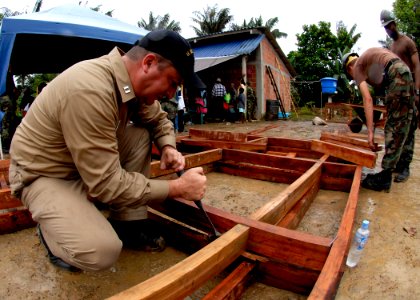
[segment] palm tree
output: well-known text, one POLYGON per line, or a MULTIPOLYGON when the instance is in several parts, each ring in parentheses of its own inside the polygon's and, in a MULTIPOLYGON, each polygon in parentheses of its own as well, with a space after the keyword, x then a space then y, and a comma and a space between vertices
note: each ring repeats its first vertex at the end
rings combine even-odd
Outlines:
POLYGON ((347 28, 343 22, 344 21, 338 21, 336 25, 336 29, 338 42, 341 47, 344 46, 348 47, 350 49, 355 45, 360 38, 361 37, 361 33, 355 33, 357 26, 355 23, 348 32, 347 28))
MULTIPOLYGON (((91 10, 98 12, 101 12, 100 9, 102 6, 103 5, 97 5, 96 7, 92 7, 91 10)), ((111 10, 104 13, 104 14, 110 17, 114 17, 112 15, 114 10, 111 10)), ((80 6, 80 1, 79 4, 80 6)))
POLYGON ((387 36, 385 40, 378 40, 378 43, 381 44, 382 47, 385 48, 390 49, 390 47, 393 41, 390 37, 387 36))
POLYGON ((265 24, 260 14, 260 18, 251 18, 249 22, 246 22, 245 18, 244 21, 242 25, 232 24, 231 26, 231 30, 238 30, 247 28, 258 27, 267 27, 276 39, 277 38, 285 38, 289 35, 276 29, 273 30, 274 27, 278 22, 279 21, 277 17, 272 18, 268 19, 265 24))
POLYGON ((149 19, 147 23, 143 18, 140 22, 137 23, 138 27, 143 28, 150 31, 161 29, 166 29, 174 31, 179 33, 181 32, 181 28, 179 22, 173 21, 170 20, 170 14, 166 14, 162 17, 158 15, 156 18, 150 10, 149 16, 149 19))
POLYGON ((1 24, 1 20, 6 17, 9 17, 19 15, 23 13, 17 11, 13 11, 6 7, 1 7, 0 10, 0 26, 1 24))
POLYGON ((224 8, 218 11, 217 4, 212 7, 206 6, 208 7, 201 12, 197 11, 192 12, 196 16, 191 19, 200 26, 198 27, 192 26, 197 36, 202 36, 216 33, 221 32, 225 29, 227 24, 233 20, 233 16, 229 14, 231 9, 224 8))

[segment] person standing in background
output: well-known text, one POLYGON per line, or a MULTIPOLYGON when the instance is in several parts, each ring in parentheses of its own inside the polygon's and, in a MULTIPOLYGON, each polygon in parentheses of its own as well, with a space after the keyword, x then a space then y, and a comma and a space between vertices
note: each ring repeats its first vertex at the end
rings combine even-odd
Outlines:
POLYGON ((198 118, 197 120, 199 124, 204 124, 204 119, 207 112, 206 97, 207 92, 204 90, 201 91, 197 89, 195 92, 195 96, 194 100, 196 115, 197 113, 198 118))
POLYGON ((239 120, 242 123, 246 122, 245 121, 245 101, 244 88, 240 87, 239 90, 239 94, 237 98, 237 108, 238 110, 239 120))
MULTIPOLYGON (((415 42, 406 35, 400 33, 397 28, 396 18, 392 12, 386 10, 382 10, 380 17, 381 23, 385 30, 387 34, 393 41, 390 47, 390 50, 397 55, 406 63, 410 70, 412 74, 414 82, 415 97, 415 101, 418 112, 417 117, 419 122, 420 120, 420 106, 419 102, 420 92, 420 69, 419 54, 415 42)), ((420 127, 420 121, 417 125, 420 127)))
POLYGON ((227 92, 230 96, 230 102, 228 103, 227 120, 229 122, 235 122, 237 119, 237 113, 236 109, 237 103, 237 95, 234 83, 231 83, 230 87, 227 92))
POLYGON ((177 123, 177 127, 178 133, 181 133, 185 131, 184 121, 185 103, 182 93, 182 91, 181 87, 178 87, 176 94, 176 98, 178 103, 178 110, 177 114, 178 118, 177 123))
POLYGON ((246 86, 246 95, 247 113, 247 117, 248 121, 256 120, 255 119, 255 114, 257 106, 257 100, 254 91, 250 86, 249 83, 246 86))
POLYGON ((33 97, 33 92, 31 86, 30 88, 29 86, 24 89, 21 102, 19 106, 19 107, 22 117, 24 117, 35 99, 34 95, 33 97))
POLYGON ((176 126, 176 120, 178 108, 178 104, 176 101, 175 96, 169 100, 168 97, 163 97, 159 100, 162 110, 167 113, 167 118, 172 122, 174 131, 175 133, 177 129, 176 126))
POLYGON ((211 107, 212 111, 211 113, 213 117, 221 117, 223 122, 225 117, 224 101, 225 103, 224 98, 227 92, 225 86, 220 82, 222 82, 220 78, 217 78, 215 83, 212 89, 212 100, 211 107))
POLYGON ((37 90, 37 94, 38 96, 47 85, 47 82, 42 82, 38 85, 37 90))

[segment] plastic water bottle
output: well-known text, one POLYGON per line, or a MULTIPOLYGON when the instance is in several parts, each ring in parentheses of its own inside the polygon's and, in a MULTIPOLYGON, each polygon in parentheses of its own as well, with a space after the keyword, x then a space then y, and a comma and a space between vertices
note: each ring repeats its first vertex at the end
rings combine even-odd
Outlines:
POLYGON ((364 248, 367 242, 369 235, 370 231, 369 230, 369 221, 365 219, 362 223, 361 227, 358 229, 356 233, 347 257, 346 265, 349 267, 355 267, 358 263, 361 257, 364 248))

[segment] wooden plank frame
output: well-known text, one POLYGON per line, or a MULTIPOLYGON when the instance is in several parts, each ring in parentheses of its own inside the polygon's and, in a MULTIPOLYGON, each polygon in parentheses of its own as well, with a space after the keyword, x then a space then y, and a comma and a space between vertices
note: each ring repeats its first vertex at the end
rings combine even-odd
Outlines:
MULTIPOLYGON (((222 237, 204 246, 188 258, 188 274, 185 274, 185 263, 181 262, 169 269, 170 276, 164 272, 110 298, 113 299, 149 299, 149 295, 144 297, 144 291, 155 290, 160 299, 182 299, 201 286, 205 278, 211 278, 228 265, 225 260, 213 260, 211 270, 200 266, 209 262, 197 257, 221 257, 232 242, 231 238, 238 239, 231 231, 237 231, 239 227, 246 232, 247 239, 245 247, 237 247, 234 254, 236 267, 226 278, 207 295, 204 299, 237 299, 245 290, 250 281, 255 280, 280 288, 307 295, 312 299, 333 299, 342 275, 344 262, 349 246, 356 211, 361 173, 361 167, 354 164, 331 161, 329 154, 317 153, 312 148, 311 141, 294 143, 289 139, 283 143, 281 139, 248 136, 246 143, 256 140, 266 140, 267 150, 282 146, 282 156, 230 148, 210 150, 206 153, 218 154, 206 162, 212 161, 210 170, 256 179, 289 184, 287 188, 269 202, 247 218, 234 215, 210 206, 203 205, 218 231, 223 233, 222 237), (294 230, 321 188, 345 192, 349 194, 347 203, 337 235, 333 238, 312 235, 294 230), (181 278, 192 278, 189 282, 181 281, 176 274, 180 274, 181 278), (288 155, 288 150, 299 155, 288 155)), ((163 214, 206 232, 212 232, 204 219, 198 217, 198 210, 191 202, 171 200, 156 208, 163 214)), ((199 166, 202 160, 193 158, 203 153, 185 155, 189 167, 199 166)), ((159 171, 157 163, 152 163, 152 173, 157 177, 169 174, 159 171)), ((207 141, 205 134, 196 133, 201 141, 207 141)), ((218 138, 224 135, 214 134, 218 138)), ((234 141, 232 137, 226 141, 234 141)), ((235 263, 229 259, 230 265, 235 263)), ((189 239, 195 239, 190 234, 189 239)))
MULTIPOLYGON (((205 210, 222 236, 212 242, 208 237, 212 229, 192 202, 177 200, 168 200, 161 204, 151 207, 149 216, 169 231, 185 248, 181 248, 193 254, 177 264, 151 278, 113 296, 109 299, 183 299, 202 286, 208 280, 226 270, 234 270, 207 295, 205 299, 238 299, 245 290, 248 284, 254 280, 279 288, 307 295, 309 299, 333 299, 342 275, 344 263, 350 243, 357 205, 362 166, 339 160, 347 157, 346 150, 355 155, 362 153, 356 149, 335 145, 325 148, 327 152, 339 153, 342 157, 338 159, 320 151, 315 151, 311 141, 275 138, 252 135, 245 136, 213 133, 213 141, 264 145, 264 150, 246 149, 239 147, 219 149, 210 149, 197 153, 186 154, 186 168, 201 166, 205 167, 206 172, 221 172, 254 179, 289 184, 284 190, 247 218, 241 217, 204 204, 205 210), (338 231, 333 239, 295 230, 320 189, 340 191, 349 194, 338 231), (186 244, 191 248, 185 249, 186 244)), ((10 191, 2 182, 4 196, 0 200, 3 204, 3 216, 11 212, 6 210, 20 211, 28 213, 17 198, 10 198, 10 191)), ((175 176, 173 171, 160 170, 158 161, 152 162, 151 178, 164 178, 175 176)), ((207 141, 206 133, 194 132, 200 141, 207 141)), ((370 163, 371 156, 366 155, 356 162, 370 163)), ((7 163, 1 162, 0 169, 8 170, 7 163)), ((27 222, 26 227, 35 226, 33 222, 27 222)))

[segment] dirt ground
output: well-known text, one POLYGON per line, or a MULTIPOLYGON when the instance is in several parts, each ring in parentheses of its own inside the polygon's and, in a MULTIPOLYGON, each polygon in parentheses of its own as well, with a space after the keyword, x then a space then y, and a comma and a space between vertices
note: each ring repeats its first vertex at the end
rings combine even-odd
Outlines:
MULTIPOLYGON (((417 170, 420 166, 420 130, 416 136, 417 140, 414 160, 411 167, 411 176, 407 182, 392 185, 390 193, 376 192, 360 189, 355 228, 362 223, 363 218, 371 221, 371 235, 359 265, 352 269, 346 267, 335 299, 420 299, 420 240, 418 231, 420 227, 420 175, 417 170)), ((34 228, 0 236, 0 299, 104 299, 145 280, 186 258, 186 254, 169 247, 161 253, 148 253, 131 251, 124 249, 118 262, 109 270, 96 273, 85 272, 79 273, 70 273, 57 269, 48 262, 44 248, 40 244, 34 228)), ((245 179, 227 175, 210 173, 208 177, 208 189, 204 203, 244 216, 250 214, 281 191, 285 187, 282 185, 245 179)), ((322 131, 349 131, 344 123, 329 123, 325 126, 314 126, 311 121, 280 121, 263 121, 241 124, 212 124, 187 126, 187 128, 230 130, 238 132, 246 132, 274 124, 279 126, 264 133, 262 135, 306 139, 319 138, 322 131)), ((348 196, 321 190, 298 229, 330 237, 335 236, 344 207, 340 199, 348 196)), ((257 283, 253 283, 247 290, 241 299, 305 299, 306 297, 257 283)), ((199 299, 221 279, 215 278, 186 299, 199 299)), ((366 173, 373 170, 365 169, 366 173)))

